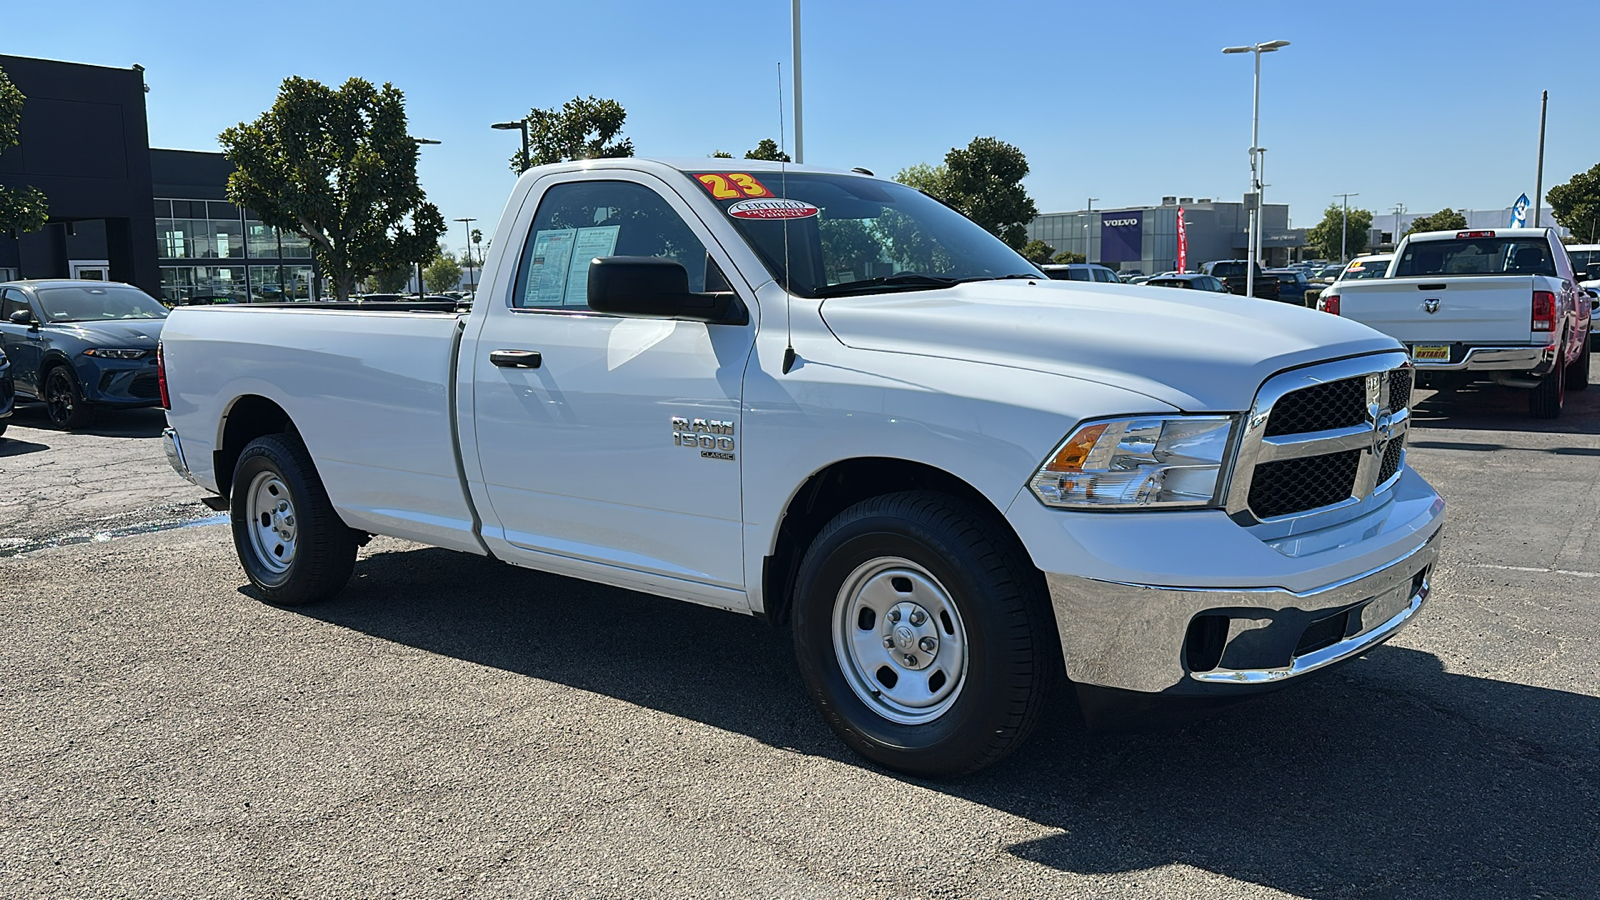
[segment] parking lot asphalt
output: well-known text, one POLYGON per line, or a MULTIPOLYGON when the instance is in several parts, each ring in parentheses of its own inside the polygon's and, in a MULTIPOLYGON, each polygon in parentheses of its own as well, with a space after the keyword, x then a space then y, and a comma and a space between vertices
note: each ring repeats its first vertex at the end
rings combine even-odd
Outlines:
POLYGON ((1193 897, 1597 897, 1600 883, 1600 389, 1572 395, 1563 419, 1532 421, 1519 392, 1487 387, 1419 396, 1409 458, 1449 502, 1446 542, 1433 596, 1416 625, 1360 661, 1172 731, 1086 734, 1063 697, 1022 752, 970 779, 924 783, 880 770, 845 751, 806 702, 787 636, 753 619, 528 571, 395 540, 373 540, 341 598, 301 610, 274 609, 249 597, 225 527, 207 522, 199 491, 171 474, 160 454, 158 410, 108 415, 87 435, 44 431, 40 414, 23 407, 0 449, 0 897, 332 896, 1193 897))

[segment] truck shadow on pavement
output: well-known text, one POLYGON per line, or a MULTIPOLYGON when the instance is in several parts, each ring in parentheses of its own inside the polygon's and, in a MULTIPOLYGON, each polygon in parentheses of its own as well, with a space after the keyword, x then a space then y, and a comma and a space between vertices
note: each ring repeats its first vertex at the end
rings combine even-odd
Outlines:
MULTIPOLYGON (((88 428, 75 429, 75 433, 104 437, 150 438, 159 437, 166 425, 165 412, 158 408, 113 409, 103 408, 97 410, 94 418, 88 428)), ((21 402, 16 405, 10 424, 17 426, 43 430, 56 430, 51 426, 44 404, 35 402, 21 402)))
POLYGON ((1561 417, 1551 420, 1533 418, 1528 408, 1528 391, 1496 385, 1490 382, 1475 382, 1462 387, 1428 392, 1420 388, 1412 412, 1414 425, 1420 428, 1435 429, 1487 430, 1563 434, 1600 434, 1600 385, 1591 384, 1590 388, 1581 392, 1567 391, 1561 417))
POLYGON ((20 439, 13 437, 0 436, 0 458, 19 456, 37 452, 49 450, 49 445, 20 439))
MULTIPOLYGON (((922 786, 1032 821, 1056 833, 1004 848, 1021 860, 1081 874, 1131 873, 1176 863, 1305 897, 1595 896, 1600 893, 1600 698, 1449 673, 1430 653, 1385 647, 1309 683, 1270 694, 1175 730, 1133 734, 1085 734, 1070 700, 1058 697, 1034 737, 1018 754, 970 778, 922 786)), ((750 618, 516 568, 443 550, 423 549, 366 555, 341 598, 300 611, 307 616, 398 643, 604 695, 755 738, 767 744, 882 772, 844 749, 811 708, 796 670, 787 633, 750 618)))

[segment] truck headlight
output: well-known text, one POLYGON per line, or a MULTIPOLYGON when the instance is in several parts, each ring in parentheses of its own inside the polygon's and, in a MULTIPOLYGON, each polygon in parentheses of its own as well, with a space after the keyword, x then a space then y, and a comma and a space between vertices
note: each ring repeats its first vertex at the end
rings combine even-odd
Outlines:
POLYGON ((1066 438, 1036 472, 1028 486, 1042 502, 1051 507, 1088 509, 1202 507, 1217 505, 1234 419, 1230 416, 1146 416, 1082 424, 1066 438))

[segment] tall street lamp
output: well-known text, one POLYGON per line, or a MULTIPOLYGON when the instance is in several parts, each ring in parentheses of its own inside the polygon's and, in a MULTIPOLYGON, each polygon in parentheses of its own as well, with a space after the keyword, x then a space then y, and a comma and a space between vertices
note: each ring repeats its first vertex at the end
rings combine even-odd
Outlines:
POLYGON ((1085 230, 1086 244, 1084 258, 1085 265, 1091 263, 1092 247, 1092 221, 1093 203, 1101 198, 1087 198, 1087 204, 1085 224, 1085 230))
POLYGON ((522 138, 521 163, 519 175, 530 167, 529 160, 530 144, 528 122, 527 117, 519 120, 492 124, 491 128, 498 130, 513 130, 520 129, 522 138))
POLYGON ((1359 196, 1359 192, 1347 192, 1334 195, 1343 198, 1343 208, 1341 238, 1341 262, 1346 262, 1348 259, 1347 247, 1348 225, 1348 199, 1352 196, 1359 196))
POLYGON ((471 246, 471 223, 477 220, 473 217, 464 217, 462 218, 455 218, 453 221, 462 223, 466 232, 466 243, 468 270, 468 281, 475 293, 477 285, 476 280, 473 276, 473 262, 471 246))
POLYGON ((1254 274, 1260 227, 1260 185, 1258 165, 1259 137, 1259 105, 1261 53, 1273 52, 1290 44, 1284 40, 1275 40, 1246 46, 1227 47, 1222 50, 1223 54, 1255 53, 1255 63, 1252 129, 1252 137, 1250 149, 1251 175, 1251 191, 1255 196, 1255 206, 1249 219, 1250 235, 1248 240, 1251 256, 1247 270, 1247 285, 1246 296, 1254 297, 1254 274))
MULTIPOLYGON (((423 273, 423 261, 419 259, 416 264, 418 295, 420 301, 425 295, 425 289, 423 273)), ((438 145, 442 143, 441 141, 424 138, 418 138, 414 137, 413 139, 419 146, 430 145, 438 145)))

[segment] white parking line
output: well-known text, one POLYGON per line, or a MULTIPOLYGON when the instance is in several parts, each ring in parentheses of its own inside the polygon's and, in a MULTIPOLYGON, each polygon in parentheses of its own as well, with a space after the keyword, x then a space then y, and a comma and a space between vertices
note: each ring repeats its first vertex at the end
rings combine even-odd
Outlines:
POLYGON ((1486 564, 1471 564, 1469 568, 1489 569, 1507 571, 1562 574, 1586 578, 1600 578, 1600 572, 1593 572, 1537 567, 1529 567, 1486 564))

